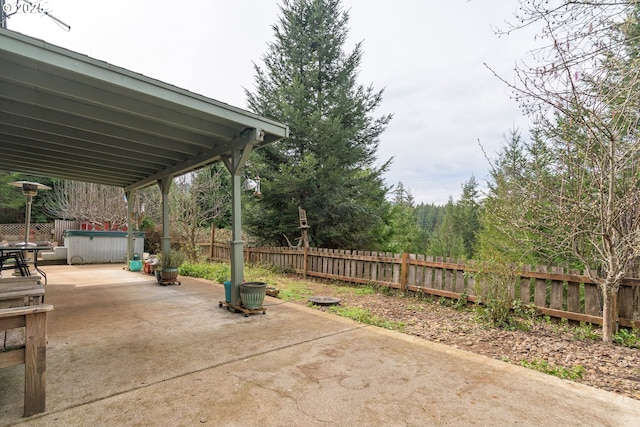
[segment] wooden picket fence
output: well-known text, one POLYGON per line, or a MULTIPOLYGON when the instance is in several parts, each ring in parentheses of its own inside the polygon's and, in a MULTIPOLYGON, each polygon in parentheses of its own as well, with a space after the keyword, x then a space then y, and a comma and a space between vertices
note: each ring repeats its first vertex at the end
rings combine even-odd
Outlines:
MULTIPOLYGON (((464 298, 472 302, 477 301, 475 286, 477 263, 404 253, 400 254, 313 248, 263 247, 244 247, 244 257, 247 262, 274 265, 302 275, 359 284, 373 284, 379 286, 454 299, 464 298)), ((597 285, 586 276, 574 271, 569 272, 560 267, 537 266, 524 268, 517 273, 517 280, 510 292, 525 305, 533 305, 542 313, 551 317, 602 325, 602 311, 601 294, 597 285)), ((620 287, 618 298, 618 321, 621 326, 640 328, 640 279, 625 279, 620 287)), ((201 245, 213 260, 230 261, 230 244, 216 242, 211 252, 211 245, 201 245)))

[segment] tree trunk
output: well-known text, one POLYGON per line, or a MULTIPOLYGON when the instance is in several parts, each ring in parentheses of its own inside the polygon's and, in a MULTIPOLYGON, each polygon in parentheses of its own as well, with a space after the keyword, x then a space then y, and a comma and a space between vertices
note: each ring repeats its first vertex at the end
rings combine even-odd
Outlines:
POLYGON ((606 282, 602 284, 603 306, 603 335, 602 340, 606 343, 613 343, 613 335, 615 334, 617 326, 617 287, 612 283, 606 282))

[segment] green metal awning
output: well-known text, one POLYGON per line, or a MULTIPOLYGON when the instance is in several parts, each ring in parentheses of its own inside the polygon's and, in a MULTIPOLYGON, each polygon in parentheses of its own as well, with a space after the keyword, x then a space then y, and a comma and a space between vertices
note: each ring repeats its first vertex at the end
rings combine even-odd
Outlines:
POLYGON ((0 29, 0 170, 117 186, 132 191, 155 183, 161 178, 179 175, 212 163, 230 158, 234 151, 248 147, 253 148, 288 137, 288 126, 252 113, 162 82, 6 29, 0 29))

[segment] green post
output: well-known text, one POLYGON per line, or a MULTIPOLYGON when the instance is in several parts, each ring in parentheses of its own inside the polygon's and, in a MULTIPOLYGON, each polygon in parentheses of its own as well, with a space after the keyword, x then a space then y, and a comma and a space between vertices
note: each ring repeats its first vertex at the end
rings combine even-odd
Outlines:
POLYGON ((157 182, 161 190, 162 198, 162 221, 163 225, 162 250, 162 254, 165 255, 169 253, 171 249, 170 234, 169 232, 170 228, 169 203, 169 192, 171 184, 172 184, 173 176, 165 176, 157 182))
POLYGON ((248 158, 253 150, 254 145, 264 140, 264 132, 260 129, 251 129, 244 132, 239 136, 238 141, 244 141, 243 148, 239 148, 233 149, 230 156, 223 156, 222 159, 232 178, 232 231, 231 254, 231 306, 237 306, 240 299, 239 285, 244 282, 244 263, 243 244, 241 230, 241 212, 242 172, 248 158))
POLYGON ((135 196, 135 191, 126 191, 125 194, 127 205, 127 261, 130 261, 134 259, 134 252, 133 225, 132 221, 133 215, 133 199, 135 196))
POLYGON ((244 263, 243 244, 241 232, 241 193, 242 189, 240 161, 242 157, 242 150, 234 150, 232 154, 232 165, 234 166, 232 174, 232 231, 231 254, 231 304, 236 307, 240 298, 239 286, 244 280, 244 263))

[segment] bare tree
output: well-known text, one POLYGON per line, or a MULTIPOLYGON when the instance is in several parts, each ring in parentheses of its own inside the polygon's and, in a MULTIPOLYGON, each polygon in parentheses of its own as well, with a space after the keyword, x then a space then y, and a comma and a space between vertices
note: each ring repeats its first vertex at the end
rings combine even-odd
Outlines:
POLYGON ((638 131, 640 106, 640 75, 638 1, 575 1, 521 0, 516 22, 503 32, 539 25, 544 46, 533 52, 533 62, 518 64, 514 82, 501 79, 508 85, 526 113, 533 119, 535 128, 550 150, 546 169, 532 174, 523 190, 522 207, 517 218, 512 218, 512 224, 537 236, 556 253, 579 260, 588 276, 600 286, 603 299, 603 341, 612 343, 617 321, 617 296, 620 283, 640 254, 640 136, 638 131))
POLYGON ((195 259, 197 255, 197 243, 204 237, 204 230, 215 221, 227 213, 230 207, 230 192, 225 188, 223 176, 226 172, 223 167, 213 166, 175 178, 170 193, 170 202, 172 231, 181 243, 184 251, 189 255, 190 259, 195 259))
MULTIPOLYGON (((122 188, 81 182, 64 180, 56 184, 52 191, 48 192, 45 207, 49 213, 60 218, 76 220, 102 226, 106 223, 116 227, 126 225, 137 229, 143 216, 157 224, 162 222, 161 197, 158 187, 153 186, 137 191, 133 200, 127 201, 122 188), (136 224, 127 222, 127 202, 133 203, 136 224)), ((171 234, 173 238, 189 255, 191 259, 195 259, 197 243, 205 236, 205 229, 228 213, 230 208, 230 192, 225 183, 225 169, 218 164, 198 171, 175 178, 169 194, 171 234)))
POLYGON ((54 185, 53 190, 46 193, 45 209, 53 215, 65 219, 71 219, 96 225, 101 227, 108 223, 112 228, 127 225, 127 213, 126 202, 122 188, 76 181, 62 180, 54 185))

